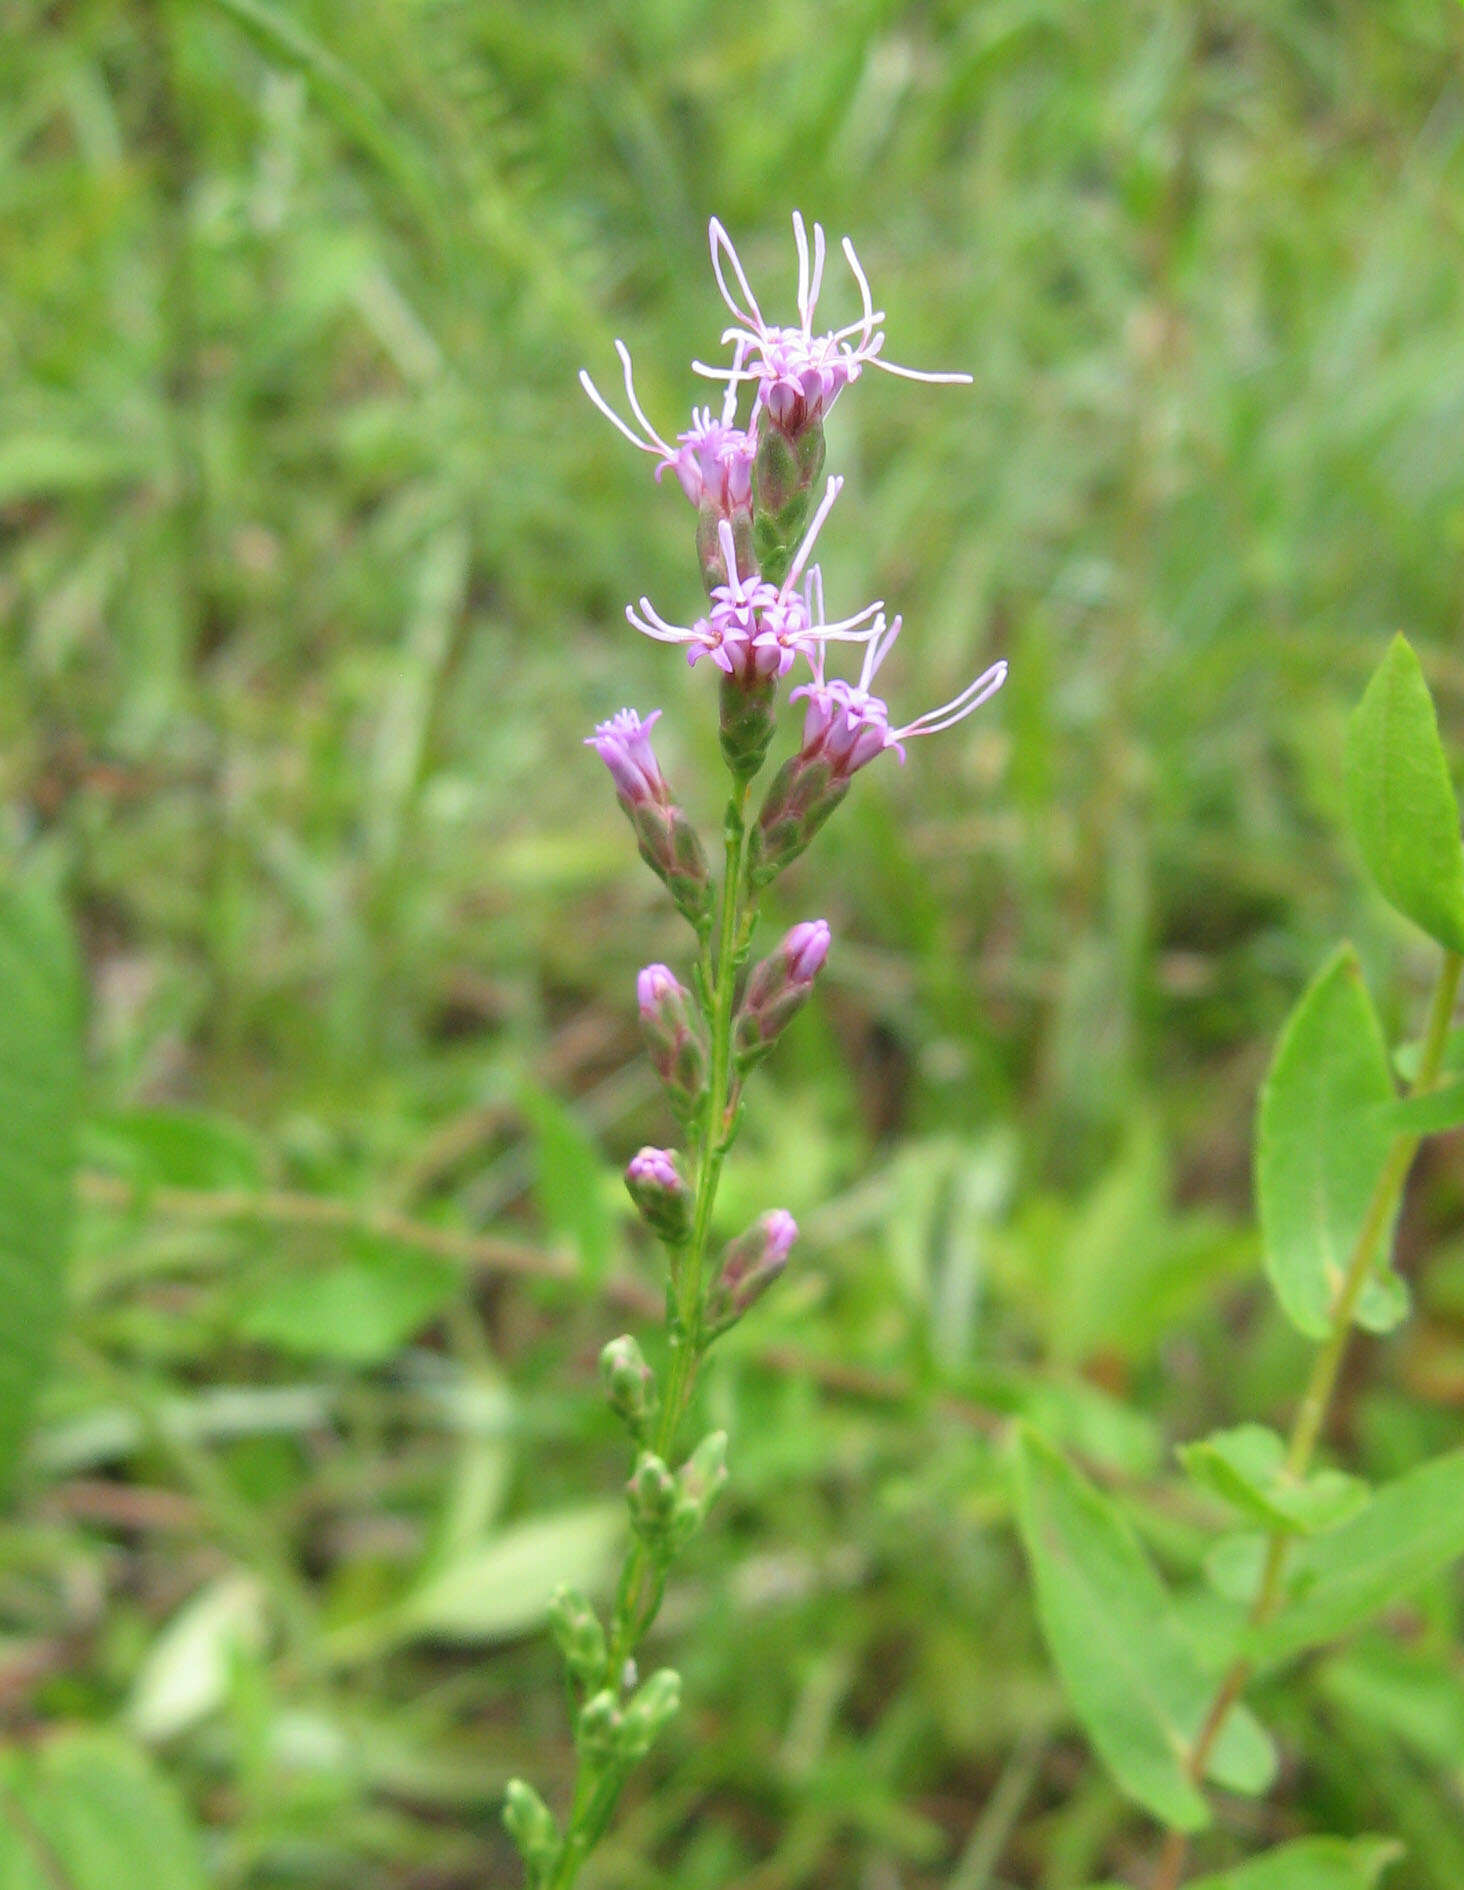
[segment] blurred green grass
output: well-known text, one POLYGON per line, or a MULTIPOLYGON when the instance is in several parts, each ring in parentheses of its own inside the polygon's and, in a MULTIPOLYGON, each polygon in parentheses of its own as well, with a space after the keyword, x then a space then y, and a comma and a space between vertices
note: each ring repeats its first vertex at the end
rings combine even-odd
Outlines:
MULTIPOLYGON (((991 1415, 1029 1409, 1119 1485, 1174 1570, 1194 1572, 1204 1537, 1168 1447, 1208 1423, 1286 1411, 1299 1355, 1255 1288, 1247 1155, 1254 1094, 1279 1019, 1336 935, 1355 937, 1399 1031, 1411 1029, 1427 957, 1360 886, 1337 823, 1342 719, 1394 628, 1417 641, 1456 757, 1463 753, 1464 90, 1455 4, 797 4, 211 0, 17 0, 0 71, 0 827, 8 854, 65 889, 91 966, 91 1176, 70 1345, 0 1564, 0 1708, 12 1733, 132 1712, 205 1824, 217 1883, 446 1889, 513 1878, 493 1808, 510 1770, 563 1785, 567 1738, 551 1654, 505 1615, 490 1560, 472 1635, 398 1619, 415 1578, 479 1554, 588 1557, 622 1470, 590 1369, 618 1319, 595 1274, 651 1273, 617 1205, 617 1164, 670 1129, 637 1056, 629 1000, 636 967, 682 947, 580 737, 621 701, 665 708, 666 763, 708 822, 716 813, 704 679, 624 628, 622 603, 646 590, 673 617, 697 596, 686 509, 585 405, 574 370, 612 379, 614 335, 630 341, 648 410, 668 426, 702 390, 685 367, 723 325, 704 251, 708 215, 729 223, 756 284, 791 295, 793 206, 859 243, 899 361, 972 370, 972 390, 911 388, 868 374, 834 416, 830 463, 850 480, 826 539, 831 603, 889 596, 908 620, 889 691, 913 715, 1004 653, 1013 678, 992 712, 861 784, 771 915, 827 914, 837 935, 826 992, 765 1078, 727 1188, 727 1223, 778 1198, 806 1224, 803 1267, 710 1375, 705 1407, 733 1432, 733 1498, 674 1597, 655 1653, 684 1667, 688 1714, 589 1883, 727 1889, 1076 1886, 1139 1865, 1147 1840, 1060 1717, 1008 1531, 991 1415), (208 1667, 177 1615, 200 1595, 212 1649, 234 1638, 206 1712, 147 1718, 138 1691, 208 1667), (558 1256, 567 1279, 501 1280, 502 1245, 558 1256), (570 1532, 546 1545, 501 1532, 548 1516, 570 1532), (1007 1778, 1010 1828, 980 1822, 1007 1778)), ((1397 1890, 1457 1890, 1464 1867, 1456 1725, 1464 1696, 1457 1584, 1441 1585, 1411 1619, 1263 1699, 1291 1761, 1273 1806, 1238 1813, 1212 1853, 1305 1829, 1398 1829, 1412 1846, 1397 1890)), ((1402 1234, 1426 1317, 1361 1359, 1341 1420, 1348 1450, 1379 1475, 1456 1434, 1464 1387, 1464 1170, 1446 1142, 1423 1169, 1402 1234)))

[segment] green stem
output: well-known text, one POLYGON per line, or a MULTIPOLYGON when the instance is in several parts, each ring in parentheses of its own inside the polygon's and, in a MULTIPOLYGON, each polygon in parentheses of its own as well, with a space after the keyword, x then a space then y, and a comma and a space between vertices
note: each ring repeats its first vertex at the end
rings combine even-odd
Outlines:
MULTIPOLYGON (((1286 1454, 1286 1471, 1298 1480, 1305 1477, 1324 1426, 1347 1349, 1359 1300, 1373 1272, 1377 1249, 1393 1217, 1422 1136, 1404 1132, 1393 1138, 1352 1250, 1332 1312, 1329 1334, 1319 1350, 1296 1412, 1286 1454)), ((1418 1070, 1409 1094, 1417 1096, 1433 1088, 1439 1076, 1464 968, 1464 956, 1446 950, 1432 996, 1418 1070)), ((1222 1677, 1188 1756, 1186 1771, 1193 1782, 1200 1785, 1218 1738, 1253 1674, 1251 1658, 1240 1654, 1222 1677)), ((1271 1619, 1283 1601, 1283 1577, 1291 1539, 1285 1530, 1270 1534, 1260 1584, 1248 1617, 1248 1627, 1257 1628, 1271 1619)), ((1178 1890, 1188 1851, 1187 1835, 1175 1830, 1168 1835, 1156 1868, 1151 1890, 1178 1890)))
MULTIPOLYGON (((679 1264, 671 1323, 671 1349, 658 1420, 649 1447, 660 1459, 671 1460, 706 1345, 703 1323, 706 1263, 717 1190, 730 1138, 732 1106, 732 1030, 737 976, 748 931, 745 914, 748 783, 735 784, 725 821, 725 869, 716 956, 708 939, 702 964, 709 993, 710 1074, 698 1153, 691 1236, 679 1264)), ((607 1685, 618 1691, 625 1667, 658 1613, 666 1571, 638 1537, 629 1549, 621 1575, 607 1661, 607 1685)), ((562 1852, 544 1890, 572 1890, 583 1862, 609 1819, 624 1779, 618 1770, 595 1776, 581 1764, 562 1852)))

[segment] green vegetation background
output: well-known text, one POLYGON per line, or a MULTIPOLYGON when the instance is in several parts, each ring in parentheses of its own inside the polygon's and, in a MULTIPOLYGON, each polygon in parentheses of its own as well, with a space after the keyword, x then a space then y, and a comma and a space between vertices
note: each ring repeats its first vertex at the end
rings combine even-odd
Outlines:
MULTIPOLYGON (((1012 681, 980 718, 863 778, 822 843, 778 888, 771 924, 826 914, 837 939, 821 996, 763 1076, 725 1195, 726 1228, 777 1200, 805 1227, 793 1273, 714 1364, 703 1408, 731 1431, 732 1493, 674 1589, 652 1653, 684 1668, 688 1704, 586 1884, 688 1890, 1062 1890, 1141 1867, 1153 1840, 1082 1751, 1039 1650, 999 1471, 999 1419, 1027 1410, 1117 1490, 1204 1618, 1199 1559, 1212 1519, 1174 1472, 1172 1443, 1218 1422, 1286 1418, 1304 1355, 1259 1288, 1248 1169, 1253 1100, 1279 1020, 1337 935, 1355 938, 1398 1031, 1415 1028, 1428 950, 1365 891, 1339 832, 1341 725, 1395 628, 1416 640, 1455 756, 1464 754, 1464 16, 1452 0, 990 0, 989 4, 515 0, 14 0, 0 60, 0 808, 6 852, 64 888, 89 962, 91 1072, 72 1328, 0 1552, 0 1714, 11 1737, 118 1718, 157 1753, 200 1824, 217 1885, 452 1890, 516 1880, 495 1807, 513 1770, 561 1794, 570 1762, 556 1663, 533 1618, 552 1580, 604 1564, 624 1457, 593 1383, 598 1345, 655 1317, 655 1263, 623 1211, 618 1165, 671 1131, 633 1037, 633 972, 685 946, 581 736, 621 702, 664 709, 665 762, 708 824, 718 815, 706 678, 627 630, 622 605, 646 590, 674 617, 697 599, 687 509, 583 402, 581 363, 613 387, 613 336, 632 344, 648 409, 669 429, 702 392, 685 365, 721 331, 704 224, 722 215, 768 303, 791 302, 793 206, 858 241, 899 362, 971 369, 972 390, 914 388, 871 374, 838 406, 829 459, 850 481, 825 543, 831 605, 892 598, 908 619, 889 690, 914 715, 1004 653, 1012 681)), ((1457 1581, 1257 1701, 1288 1755, 1281 1787, 1204 1843, 1211 1864, 1301 1830, 1398 1831, 1411 1845, 1395 1890, 1457 1890, 1464 1877, 1464 1674, 1457 1581)), ((1423 1315, 1394 1340, 1360 1344, 1333 1440, 1345 1460, 1381 1476, 1457 1439, 1464 1396, 1464 1165, 1448 1139, 1421 1164, 1400 1235, 1423 1315)))

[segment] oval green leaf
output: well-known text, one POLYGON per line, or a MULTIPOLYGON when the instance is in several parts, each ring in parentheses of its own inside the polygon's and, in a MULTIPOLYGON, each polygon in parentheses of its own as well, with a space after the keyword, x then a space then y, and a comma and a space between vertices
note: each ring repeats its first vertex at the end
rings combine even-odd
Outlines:
POLYGON ((1461 842, 1459 811, 1439 737, 1433 704, 1418 660, 1405 638, 1397 635, 1350 720, 1346 749, 1346 780, 1350 824, 1369 873, 1389 903, 1449 950, 1464 951, 1464 846, 1461 842))
MULTIPOLYGON (((1345 944, 1329 959, 1301 999, 1286 1026, 1261 1095, 1258 1126, 1257 1187, 1266 1269, 1284 1312, 1305 1336, 1321 1340, 1329 1333, 1332 1308, 1393 1136, 1383 1110, 1395 1097, 1382 1031, 1353 949, 1345 944)), ((1374 1292, 1380 1318, 1363 1323, 1382 1323, 1382 1292, 1374 1292)))
MULTIPOLYGON (((1018 1433, 1015 1477, 1018 1520, 1036 1584, 1038 1613, 1045 1640, 1075 1713, 1120 1788, 1162 1822, 1180 1830, 1198 1830, 1210 1820, 1204 1795, 1186 1772, 1187 1757, 1215 1689, 1179 1623, 1160 1577, 1128 1526, 1107 1501, 1035 1433, 1018 1433)), ((1209 1776, 1237 1791, 1262 1792, 1275 1774, 1269 1738, 1243 1706, 1232 1714, 1212 1756, 1209 1776)))

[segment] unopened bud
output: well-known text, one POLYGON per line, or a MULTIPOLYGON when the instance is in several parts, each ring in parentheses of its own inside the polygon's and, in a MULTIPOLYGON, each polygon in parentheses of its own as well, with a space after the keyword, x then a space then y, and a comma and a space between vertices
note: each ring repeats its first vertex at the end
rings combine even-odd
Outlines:
POLYGON ((701 1528, 713 1502, 727 1480, 726 1459, 727 1433, 717 1430, 705 1437, 678 1472, 675 1481, 675 1501, 669 1525, 670 1542, 673 1549, 679 1549, 701 1528))
POLYGON ((641 856, 667 887, 675 903, 692 924, 701 927, 711 911, 712 893, 710 873, 699 839, 683 811, 674 804, 651 742, 650 732, 661 713, 658 709, 644 720, 628 707, 598 726, 585 745, 592 745, 611 773, 621 805, 634 828, 641 856))
POLYGON ((761 571, 773 584, 782 583, 813 505, 813 487, 823 469, 826 446, 820 413, 817 417, 806 403, 795 401, 779 405, 780 418, 760 429, 753 479, 754 501, 754 543, 761 571))
POLYGON ((565 1583, 556 1589, 549 1603, 549 1623, 551 1632, 572 1678, 583 1688, 597 1688, 604 1679, 607 1650, 604 1631, 592 1605, 579 1590, 565 1583))
POLYGON ((628 1762, 637 1761, 645 1756, 660 1733, 681 1708, 681 1683, 679 1675, 671 1669, 660 1669, 647 1680, 624 1709, 620 1737, 620 1756, 628 1762))
POLYGON ((788 760, 774 777, 749 840, 749 880, 756 890, 766 885, 803 852, 848 792, 848 776, 838 775, 826 758, 808 756, 801 752, 788 760))
POLYGON ((762 675, 750 667, 722 674, 719 692, 719 737, 723 757, 731 773, 740 782, 750 781, 762 767, 775 730, 776 675, 762 675))
POLYGON ((666 1088, 672 1106, 683 1120, 690 1118, 702 1100, 706 1084, 706 1058, 700 1033, 692 1018, 691 995, 664 964, 652 964, 637 974, 637 998, 642 1032, 651 1061, 666 1088))
POLYGON ((693 825, 678 805, 647 801, 633 806, 624 804, 635 831, 639 853, 666 887, 678 909, 699 930, 711 913, 713 892, 707 859, 693 825))
POLYGON ((638 1440, 654 1418, 658 1407, 658 1398, 654 1375, 634 1337, 623 1335, 605 1345, 600 1356, 600 1372, 610 1406, 638 1440))
POLYGON ((559 1858, 561 1841, 553 1815, 533 1787, 521 1779, 512 1779, 506 1789, 502 1817, 504 1826, 523 1859, 532 1882, 541 1881, 553 1868, 559 1858))
POLYGON ((753 1227, 726 1247, 717 1277, 706 1298, 705 1329, 710 1338, 729 1328, 763 1295, 784 1270, 798 1231, 792 1215, 779 1208, 763 1215, 753 1227))
POLYGON ((623 1718, 615 1693, 609 1689, 604 1689, 590 1698, 581 1708, 576 1725, 576 1741, 582 1754, 588 1759, 601 1762, 618 1757, 623 1718))
POLYGON ((672 1246, 684 1244, 691 1231, 692 1194, 677 1168, 672 1151, 647 1146, 638 1151, 627 1166, 625 1177, 627 1189, 649 1227, 672 1246))
POLYGON ((761 962, 752 971, 734 1027, 734 1053, 739 1073, 744 1073, 766 1057, 786 1025, 807 1000, 830 947, 830 929, 824 920, 796 924, 785 936, 777 951, 761 962))
POLYGON ((627 1500, 633 1529, 649 1544, 663 1543, 677 1502, 677 1481, 661 1458, 644 1450, 638 1458, 635 1469, 627 1485, 627 1500))

